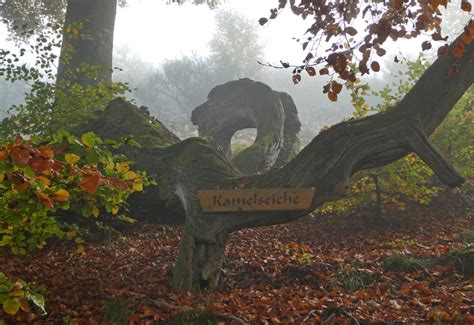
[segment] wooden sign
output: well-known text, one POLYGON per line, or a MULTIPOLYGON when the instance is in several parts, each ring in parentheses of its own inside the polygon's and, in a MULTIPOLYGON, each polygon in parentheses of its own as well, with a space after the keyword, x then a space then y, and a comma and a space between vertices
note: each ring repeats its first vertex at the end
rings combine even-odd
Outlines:
POLYGON ((310 207, 315 192, 314 188, 276 188, 274 189, 247 189, 225 190, 205 190, 197 192, 202 212, 208 212, 258 211, 298 210, 304 210, 310 207))

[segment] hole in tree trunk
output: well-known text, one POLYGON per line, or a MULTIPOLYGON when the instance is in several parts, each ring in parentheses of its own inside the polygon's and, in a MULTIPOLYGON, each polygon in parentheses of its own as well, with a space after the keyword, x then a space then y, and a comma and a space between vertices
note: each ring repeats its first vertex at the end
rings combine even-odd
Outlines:
POLYGON ((235 157, 238 153, 247 148, 251 146, 255 141, 257 134, 257 130, 254 128, 251 128, 247 129, 243 129, 236 132, 234 134, 231 139, 232 157, 235 157))

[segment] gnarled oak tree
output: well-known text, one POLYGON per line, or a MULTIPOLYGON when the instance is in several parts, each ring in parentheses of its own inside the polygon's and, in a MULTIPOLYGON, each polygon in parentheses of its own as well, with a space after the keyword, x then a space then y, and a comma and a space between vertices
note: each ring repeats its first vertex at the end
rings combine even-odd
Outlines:
POLYGON ((147 215, 185 217, 184 231, 176 263, 173 282, 176 289, 194 290, 211 289, 217 286, 229 234, 240 229, 289 222, 305 215, 325 202, 337 199, 345 195, 350 177, 358 171, 388 164, 411 152, 417 153, 446 185, 453 187, 461 185, 464 180, 443 158, 429 142, 427 138, 442 121, 457 101, 474 81, 474 65, 469 61, 474 52, 474 41, 465 47, 465 55, 461 58, 438 58, 397 106, 387 111, 361 119, 342 122, 322 132, 293 159, 284 167, 259 175, 243 175, 226 157, 224 152, 208 140, 200 138, 191 138, 181 142, 160 124, 121 99, 114 101, 100 118, 90 126, 99 135, 105 137, 133 134, 144 148, 131 148, 125 153, 136 160, 138 168, 146 169, 149 175, 157 177, 158 187, 148 192, 132 205, 132 209, 139 209, 152 200, 154 209, 147 208, 147 215), (201 211, 196 192, 203 189, 270 188, 277 187, 293 188, 304 187, 315 187, 316 191, 310 208, 306 211, 227 213, 205 214, 201 211), (460 69, 458 75, 449 75, 448 71, 455 60, 460 69))

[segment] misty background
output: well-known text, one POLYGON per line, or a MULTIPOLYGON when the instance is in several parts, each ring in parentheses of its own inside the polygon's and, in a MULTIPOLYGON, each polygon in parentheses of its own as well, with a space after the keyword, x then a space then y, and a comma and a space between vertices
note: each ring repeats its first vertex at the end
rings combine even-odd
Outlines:
MULTIPOLYGON (((206 6, 168 4, 164 1, 148 0, 129 0, 127 5, 117 11, 114 45, 114 66, 122 69, 113 73, 114 81, 129 82, 132 93, 126 95, 140 106, 146 106, 152 115, 159 119, 179 137, 184 138, 198 135, 190 120, 192 110, 204 102, 210 90, 217 85, 233 80, 245 77, 266 83, 274 90, 287 92, 292 96, 297 106, 302 126, 300 136, 303 144, 313 138, 321 128, 351 117, 354 112, 348 91, 343 91, 337 103, 331 102, 322 91, 322 87, 329 80, 320 76, 310 77, 304 73, 302 82, 294 86, 291 77, 291 69, 276 69, 261 65, 258 61, 279 66, 281 61, 300 65, 305 54, 296 39, 303 36, 310 23, 294 15, 288 10, 264 26, 258 24, 259 17, 269 17, 269 10, 277 5, 277 0, 226 0, 217 8, 212 10, 206 6)), ((365 76, 361 82, 368 82, 374 91, 404 80, 398 78, 398 72, 405 69, 404 60, 394 63, 394 57, 412 60, 417 58, 421 49, 421 44, 426 38, 421 37, 406 47, 404 41, 386 45, 388 54, 380 60, 384 62, 382 71, 374 75, 365 76)), ((0 78, 0 118, 8 117, 8 108, 12 105, 22 103, 29 86, 20 82, 10 83, 0 78)), ((452 37, 461 31, 467 17, 460 16, 459 9, 447 13, 444 23, 444 33, 452 37)), ((0 41, 3 47, 12 47, 16 44, 10 39, 5 26, 0 25, 0 41)), ((367 100, 370 105, 380 101, 370 94, 367 100)), ((435 50, 427 54, 427 59, 433 61, 435 50)), ((242 132, 248 137, 254 137, 256 132, 242 132)), ((238 138, 242 136, 239 132, 234 137, 238 138)))

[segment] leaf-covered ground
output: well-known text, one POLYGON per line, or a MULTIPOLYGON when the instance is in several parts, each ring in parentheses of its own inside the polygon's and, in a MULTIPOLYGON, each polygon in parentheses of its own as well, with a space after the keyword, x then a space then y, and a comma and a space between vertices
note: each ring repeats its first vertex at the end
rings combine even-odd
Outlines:
POLYGON ((48 314, 33 313, 9 318, 0 311, 0 318, 15 325, 22 322, 82 324, 110 323, 114 320, 139 324, 152 324, 171 319, 192 309, 197 309, 220 315, 223 323, 237 323, 237 318, 252 324, 321 323, 321 317, 330 317, 328 324, 341 324, 346 316, 334 316, 332 307, 339 307, 361 321, 433 321, 474 324, 474 279, 461 275, 452 264, 427 266, 417 262, 412 272, 391 272, 384 269, 383 260, 388 256, 399 253, 415 257, 420 261, 445 255, 449 251, 465 248, 473 235, 472 206, 468 201, 452 200, 439 202, 429 207, 416 207, 407 212, 390 215, 371 226, 362 215, 308 216, 290 224, 246 230, 233 234, 228 247, 224 271, 226 276, 221 289, 213 293, 194 294, 185 292, 176 293, 171 290, 171 274, 180 238, 180 230, 176 228, 140 224, 119 239, 86 244, 84 253, 77 253, 73 244, 59 243, 27 256, 17 256, 0 252, 0 268, 8 275, 44 285, 48 314))

